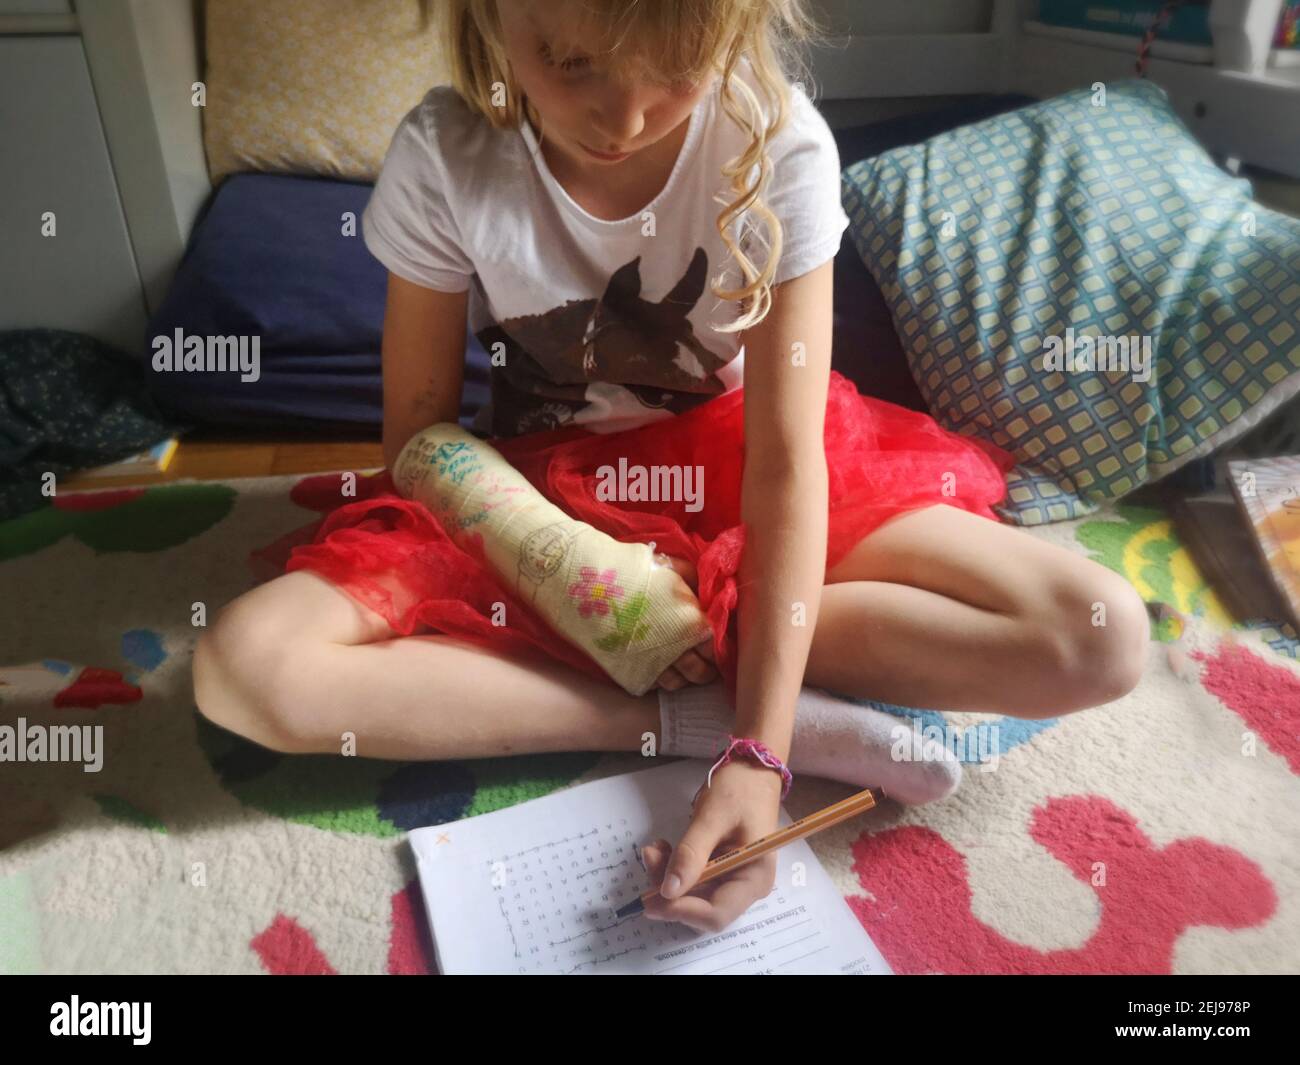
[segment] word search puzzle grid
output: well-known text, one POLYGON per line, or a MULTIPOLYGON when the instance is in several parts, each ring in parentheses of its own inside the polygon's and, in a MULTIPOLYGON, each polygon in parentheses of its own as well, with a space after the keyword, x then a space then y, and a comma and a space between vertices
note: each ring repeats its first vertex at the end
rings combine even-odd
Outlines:
POLYGON ((618 921, 613 912, 651 886, 639 854, 639 844, 658 835, 672 838, 683 829, 699 768, 688 763, 600 781, 518 807, 411 834, 442 971, 585 975, 623 973, 666 975, 826 973, 880 973, 890 971, 806 845, 800 841, 781 850, 776 887, 723 933, 702 936, 679 924, 653 921, 637 915, 618 921), (650 808, 676 810, 675 817, 652 816, 650 808))

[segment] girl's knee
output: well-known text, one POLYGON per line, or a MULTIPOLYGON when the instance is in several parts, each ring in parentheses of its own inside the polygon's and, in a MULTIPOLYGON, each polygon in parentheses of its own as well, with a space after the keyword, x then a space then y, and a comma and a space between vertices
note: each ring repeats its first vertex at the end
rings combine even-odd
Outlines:
POLYGON ((1129 582, 1099 564, 1089 563, 1060 584, 1055 593, 1056 618, 1054 638, 1062 688, 1077 709, 1101 705, 1123 697, 1139 684, 1146 665, 1150 628, 1146 605, 1129 582))
POLYGON ((201 633, 194 651, 192 670, 195 703, 200 713, 212 723, 271 749, 290 752, 302 747, 278 709, 285 658, 284 632, 258 603, 245 596, 226 606, 201 633))

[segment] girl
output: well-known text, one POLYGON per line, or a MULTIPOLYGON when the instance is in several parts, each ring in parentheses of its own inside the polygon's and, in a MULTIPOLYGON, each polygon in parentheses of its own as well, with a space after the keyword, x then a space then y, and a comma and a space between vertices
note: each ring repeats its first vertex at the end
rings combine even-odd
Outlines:
POLYGON ((367 246, 390 270, 383 344, 385 458, 390 466, 413 433, 459 414, 466 319, 492 358, 491 403, 476 423, 513 465, 563 509, 624 541, 652 542, 692 584, 715 636, 680 658, 648 696, 631 696, 601 676, 448 538, 427 510, 395 494, 386 473, 328 516, 279 576, 232 602, 200 639, 193 664, 197 704, 208 718, 269 747, 292 752, 333 752, 346 731, 371 758, 446 759, 561 750, 649 750, 723 760, 698 795, 685 837, 644 850, 665 898, 648 915, 709 931, 726 926, 774 884, 775 857, 688 894, 710 856, 773 830, 787 767, 885 791, 902 802, 930 802, 956 787, 960 765, 940 744, 909 753, 890 741, 897 718, 817 689, 915 706, 1046 718, 1116 699, 1136 685, 1145 659, 1147 612, 1131 586, 1102 566, 997 523, 990 507, 1002 498, 1011 457, 992 445, 946 432, 927 416, 862 395, 831 369, 832 261, 845 227, 834 138, 802 89, 790 84, 791 50, 812 31, 801 0, 443 0, 453 84, 435 89, 399 125, 363 222, 367 246), (613 500, 595 490, 598 469, 620 465, 697 470, 704 491, 696 502, 613 500))

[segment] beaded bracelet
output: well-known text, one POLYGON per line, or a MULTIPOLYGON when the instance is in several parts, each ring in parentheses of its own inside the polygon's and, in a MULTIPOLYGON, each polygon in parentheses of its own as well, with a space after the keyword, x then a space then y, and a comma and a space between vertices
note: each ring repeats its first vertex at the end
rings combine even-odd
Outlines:
POLYGON ((733 760, 733 756, 744 757, 754 761, 761 765, 779 772, 783 781, 782 800, 786 797, 792 784, 793 777, 788 767, 762 742, 748 738, 728 736, 728 746, 710 769, 704 785, 697 791, 696 796, 706 787, 710 787, 713 773, 722 766, 733 760))

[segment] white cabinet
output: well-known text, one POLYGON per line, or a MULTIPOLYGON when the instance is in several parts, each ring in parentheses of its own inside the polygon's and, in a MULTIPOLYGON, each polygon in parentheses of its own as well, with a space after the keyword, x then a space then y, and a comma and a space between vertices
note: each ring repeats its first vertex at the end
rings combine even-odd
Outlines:
POLYGON ((73 10, 71 0, 0 0, 0 15, 64 15, 71 14, 73 10))
MULTIPOLYGON (((79 35, 39 36, 0 36, 0 328, 50 327, 89 333, 132 353, 142 352, 147 323, 144 296, 79 35), (52 216, 55 236, 42 235, 52 216)), ((60 5, 39 0, 0 0, 5 12, 21 9, 49 14, 60 5)))

